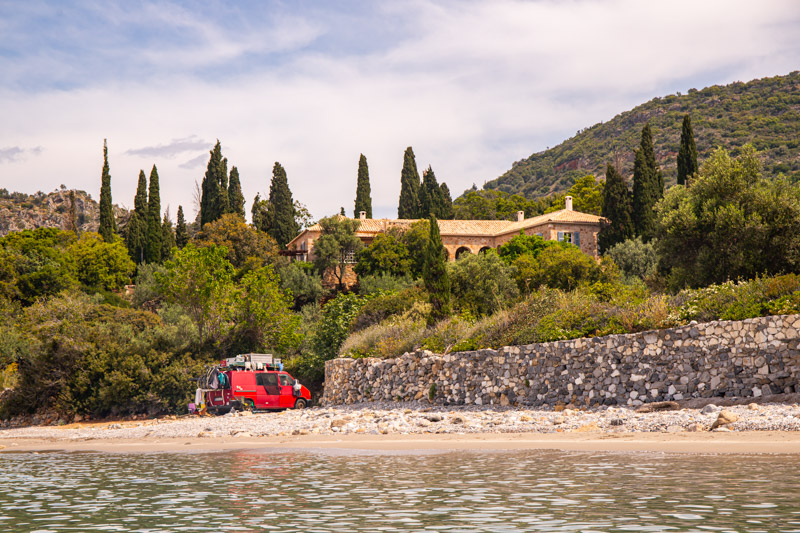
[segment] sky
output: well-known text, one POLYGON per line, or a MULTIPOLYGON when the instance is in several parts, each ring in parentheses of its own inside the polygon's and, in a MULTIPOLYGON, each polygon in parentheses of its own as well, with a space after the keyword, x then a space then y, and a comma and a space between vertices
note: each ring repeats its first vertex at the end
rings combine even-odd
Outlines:
POLYGON ((336 213, 343 207, 352 215, 359 155, 368 157, 374 217, 396 217, 404 149, 412 145, 420 171, 430 166, 456 197, 475 183, 478 187, 508 170, 513 162, 557 144, 579 131, 656 97, 721 84, 783 74, 800 69, 800 2, 775 0, 559 1, 484 0, 302 1, 143 1, 81 0, 71 1, 0 1, 0 188, 28 193, 53 191, 63 184, 99 198, 103 140, 107 138, 114 204, 132 207, 139 170, 158 166, 162 203, 174 221, 179 204, 191 220, 196 212, 195 183, 201 183, 211 149, 218 138, 230 166, 238 166, 248 214, 255 194, 267 195, 275 161, 285 166, 293 197, 307 206, 315 219, 336 213))

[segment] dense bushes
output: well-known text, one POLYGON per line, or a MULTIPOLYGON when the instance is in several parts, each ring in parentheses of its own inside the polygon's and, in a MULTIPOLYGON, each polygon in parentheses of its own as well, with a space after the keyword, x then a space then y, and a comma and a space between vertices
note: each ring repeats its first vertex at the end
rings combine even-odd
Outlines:
POLYGON ((204 359, 191 356, 188 344, 177 326, 166 325, 153 313, 115 307, 98 303, 96 299, 80 293, 65 293, 57 297, 28 307, 18 315, 11 329, 16 335, 14 353, 18 370, 17 383, 0 407, 0 415, 4 417, 32 412, 45 408, 54 409, 63 415, 84 414, 103 416, 111 414, 156 413, 175 411, 185 406, 185 402, 194 386, 190 378, 196 375, 204 359))

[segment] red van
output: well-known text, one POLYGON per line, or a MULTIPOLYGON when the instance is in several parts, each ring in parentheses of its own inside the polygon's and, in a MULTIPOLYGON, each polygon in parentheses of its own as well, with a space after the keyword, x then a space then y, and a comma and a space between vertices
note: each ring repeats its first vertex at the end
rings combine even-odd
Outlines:
POLYGON ((206 407, 209 412, 220 414, 234 409, 241 410, 274 410, 291 408, 300 409, 307 407, 310 401, 310 392, 306 387, 301 385, 290 375, 284 371, 272 370, 244 370, 230 369, 221 371, 217 374, 218 388, 203 390, 206 407))

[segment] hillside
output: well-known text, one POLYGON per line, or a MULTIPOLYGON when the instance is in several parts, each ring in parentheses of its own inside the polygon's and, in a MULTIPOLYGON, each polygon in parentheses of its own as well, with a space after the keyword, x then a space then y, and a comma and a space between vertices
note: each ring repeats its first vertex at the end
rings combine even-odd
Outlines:
POLYGON ((616 163, 623 175, 632 176, 634 150, 638 147, 642 126, 649 121, 652 128, 657 158, 664 174, 666 184, 674 184, 676 180, 676 162, 683 116, 688 113, 691 117, 700 162, 719 145, 736 154, 743 144, 751 143, 761 152, 766 176, 783 173, 794 181, 800 181, 800 72, 796 71, 788 75, 709 87, 701 90, 691 89, 687 93, 657 98, 582 131, 559 145, 514 163, 509 171, 485 184, 484 188, 519 194, 532 198, 566 190, 580 177, 589 174, 604 177, 606 162, 616 163))
MULTIPOLYGON (((63 188, 47 194, 40 191, 33 195, 15 192, 10 193, 5 189, 0 189, 0 237, 16 231, 41 227, 52 227, 64 229, 70 229, 70 217, 71 209, 70 190, 63 188)), ((99 205, 89 194, 84 191, 75 190, 75 217, 79 231, 97 231, 99 224, 99 205)), ((114 213, 118 224, 123 220, 127 220, 127 210, 114 205, 114 213)))

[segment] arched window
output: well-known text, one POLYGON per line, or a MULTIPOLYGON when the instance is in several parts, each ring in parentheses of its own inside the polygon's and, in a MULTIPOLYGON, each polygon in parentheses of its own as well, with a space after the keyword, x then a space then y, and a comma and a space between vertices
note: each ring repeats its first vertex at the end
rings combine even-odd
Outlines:
POLYGON ((472 253, 470 249, 466 246, 462 246, 456 250, 455 257, 457 261, 460 258, 465 254, 470 254, 472 253))

